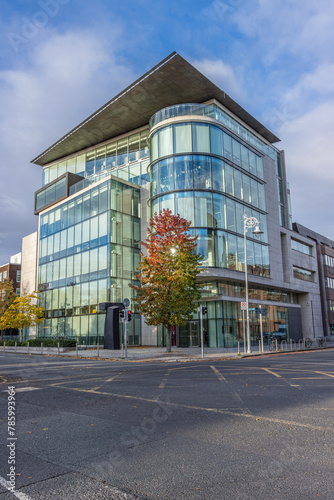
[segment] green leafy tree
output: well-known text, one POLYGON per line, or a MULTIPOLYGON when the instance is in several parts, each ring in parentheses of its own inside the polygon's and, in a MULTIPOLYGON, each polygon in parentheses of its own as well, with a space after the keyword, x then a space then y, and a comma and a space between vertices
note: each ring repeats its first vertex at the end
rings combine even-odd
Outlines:
POLYGON ((148 325, 157 325, 161 324, 167 329, 167 352, 171 352, 171 326, 180 326, 185 324, 199 306, 194 301, 201 299, 200 285, 195 280, 200 271, 199 267, 203 257, 196 253, 196 237, 191 236, 188 230, 191 223, 177 215, 173 215, 169 209, 165 209, 150 220, 147 238, 143 244, 147 251, 147 255, 141 254, 141 261, 137 269, 139 285, 131 285, 136 292, 135 304, 139 313, 144 315, 148 325))
MULTIPOLYGON (((17 296, 14 290, 13 282, 10 280, 5 280, 0 282, 0 318, 1 318, 10 305, 11 305, 17 296)), ((3 331, 0 326, 1 334, 1 340, 3 337, 3 331)))
POLYGON ((25 327, 35 326, 38 323, 42 323, 45 310, 36 303, 39 300, 35 292, 31 294, 25 294, 19 297, 16 297, 0 318, 0 329, 17 329, 21 330, 25 327))

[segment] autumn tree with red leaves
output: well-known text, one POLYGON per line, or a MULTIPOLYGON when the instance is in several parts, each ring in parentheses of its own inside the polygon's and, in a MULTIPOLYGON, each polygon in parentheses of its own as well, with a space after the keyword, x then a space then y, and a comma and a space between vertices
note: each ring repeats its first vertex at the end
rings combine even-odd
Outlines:
POLYGON ((191 236, 188 231, 191 223, 177 215, 173 215, 169 209, 164 209, 159 214, 155 213, 149 224, 147 239, 143 244, 147 251, 147 255, 141 254, 141 261, 137 271, 140 284, 132 287, 136 292, 135 304, 138 312, 144 315, 146 323, 150 325, 157 325, 161 324, 167 329, 167 352, 171 352, 171 326, 180 326, 185 324, 199 306, 195 301, 201 299, 200 286, 195 280, 200 271, 199 267, 203 256, 196 253, 196 237, 191 236))

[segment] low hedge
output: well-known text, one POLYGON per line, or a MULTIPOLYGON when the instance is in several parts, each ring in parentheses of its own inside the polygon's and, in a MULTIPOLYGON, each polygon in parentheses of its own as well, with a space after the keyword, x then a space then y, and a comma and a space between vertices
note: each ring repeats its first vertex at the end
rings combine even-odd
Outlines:
POLYGON ((15 342, 17 343, 17 347, 18 346, 24 345, 21 342, 13 340, 0 340, 0 346, 3 346, 5 342, 6 347, 7 346, 15 346, 15 342))
MULTIPOLYGON (((58 347, 58 342, 60 347, 75 347, 76 345, 76 340, 74 339, 60 338, 53 338, 47 337, 45 338, 41 337, 37 337, 39 338, 31 339, 29 341, 29 346, 32 347, 40 347, 42 342, 43 342, 43 347, 58 347)), ((26 340, 20 345, 27 346, 28 342, 28 340, 26 340)))

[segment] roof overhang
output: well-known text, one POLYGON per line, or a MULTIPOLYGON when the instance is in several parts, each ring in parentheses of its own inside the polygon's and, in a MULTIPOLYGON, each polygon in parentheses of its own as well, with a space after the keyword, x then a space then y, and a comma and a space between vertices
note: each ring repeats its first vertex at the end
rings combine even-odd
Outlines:
POLYGON ((147 125, 151 116, 159 110, 172 105, 191 102, 199 103, 214 99, 218 101, 271 144, 281 140, 259 122, 219 88, 177 53, 173 52, 165 59, 107 103, 84 121, 31 161, 41 166, 57 160, 141 127, 147 125))

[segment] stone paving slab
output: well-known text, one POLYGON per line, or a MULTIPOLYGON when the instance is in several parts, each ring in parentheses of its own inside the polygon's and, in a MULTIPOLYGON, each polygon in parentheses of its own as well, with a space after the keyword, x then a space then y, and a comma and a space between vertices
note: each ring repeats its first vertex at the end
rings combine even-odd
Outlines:
MULTIPOLYGON (((43 353, 40 348, 28 351, 27 347, 13 347, 7 346, 4 351, 9 353, 41 355, 54 355, 64 357, 108 360, 119 361, 145 361, 174 362, 199 361, 203 359, 200 348, 180 348, 172 347, 171 353, 167 353, 165 348, 147 347, 128 347, 127 358, 125 359, 124 350, 104 350, 101 346, 98 350, 95 348, 78 349, 78 354, 75 349, 62 352, 55 348, 43 348, 43 353)), ((270 351, 269 346, 265 346, 263 354, 257 347, 252 347, 252 353, 245 353, 243 349, 238 353, 237 348, 204 348, 204 359, 238 359, 246 357, 281 354, 285 353, 307 351, 330 349, 334 348, 334 342, 328 342, 326 347, 291 350, 270 351)), ((4 352, 3 346, 0 346, 0 352, 4 352)))

